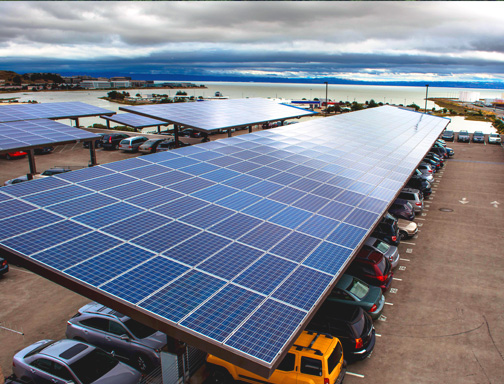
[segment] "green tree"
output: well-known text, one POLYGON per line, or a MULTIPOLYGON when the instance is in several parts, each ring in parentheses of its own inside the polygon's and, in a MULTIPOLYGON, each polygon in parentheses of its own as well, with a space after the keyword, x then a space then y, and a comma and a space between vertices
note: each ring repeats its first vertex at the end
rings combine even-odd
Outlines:
POLYGON ((368 104, 368 108, 373 108, 378 106, 378 105, 375 101, 374 99, 371 99, 368 104))
POLYGON ((413 108, 417 111, 420 109, 420 106, 419 106, 414 103, 411 104, 406 107, 413 108))

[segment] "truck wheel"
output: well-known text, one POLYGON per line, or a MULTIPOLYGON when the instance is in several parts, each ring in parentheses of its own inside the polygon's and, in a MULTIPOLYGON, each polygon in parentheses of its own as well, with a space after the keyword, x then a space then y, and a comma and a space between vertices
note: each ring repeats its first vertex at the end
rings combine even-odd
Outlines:
POLYGON ((232 384, 235 382, 233 378, 227 370, 223 368, 218 368, 214 370, 213 375, 214 383, 217 384, 232 384))

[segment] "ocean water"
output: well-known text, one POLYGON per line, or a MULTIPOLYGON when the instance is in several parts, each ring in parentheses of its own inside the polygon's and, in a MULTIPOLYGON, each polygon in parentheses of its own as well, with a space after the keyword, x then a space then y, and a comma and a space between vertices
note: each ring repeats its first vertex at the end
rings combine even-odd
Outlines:
MULTIPOLYGON (((259 97, 263 98, 295 100, 320 98, 325 100, 326 88, 325 84, 296 84, 219 82, 198 83, 206 86, 208 88, 185 89, 189 96, 211 97, 218 91, 232 99, 259 97)), ((424 108, 426 92, 425 87, 379 86, 361 85, 334 85, 328 84, 328 99, 336 101, 346 101, 363 103, 372 99, 377 102, 408 105, 414 103, 424 108)), ((0 94, 0 98, 19 97, 20 101, 34 100, 45 103, 50 102, 79 101, 121 113, 118 108, 122 105, 99 99, 99 97, 107 96, 107 90, 87 90, 83 91, 64 91, 30 92, 0 94)), ((480 92, 480 98, 503 98, 504 90, 483 89, 447 88, 429 87, 428 97, 443 97, 458 98, 461 91, 480 92)), ((486 133, 494 131, 490 123, 483 122, 465 121, 459 117, 454 117, 449 127, 455 131, 466 129, 471 132, 475 130, 482 130, 486 133)), ((143 95, 155 93, 166 94, 174 96, 178 89, 131 89, 126 91, 133 95, 139 93, 143 95)), ((102 118, 80 118, 80 124, 85 126, 97 123, 106 123, 102 118)), ((429 101, 426 106, 430 109, 436 105, 429 101)))

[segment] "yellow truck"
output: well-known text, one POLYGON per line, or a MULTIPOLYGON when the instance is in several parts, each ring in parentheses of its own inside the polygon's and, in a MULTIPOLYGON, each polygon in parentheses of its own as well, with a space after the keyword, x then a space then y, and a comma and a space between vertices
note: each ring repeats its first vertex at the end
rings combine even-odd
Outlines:
POLYGON ((212 355, 207 355, 207 365, 217 384, 229 384, 235 381, 240 381, 255 384, 342 384, 346 371, 346 363, 343 356, 343 350, 341 342, 336 337, 326 334, 303 331, 280 364, 268 379, 253 373, 212 355))

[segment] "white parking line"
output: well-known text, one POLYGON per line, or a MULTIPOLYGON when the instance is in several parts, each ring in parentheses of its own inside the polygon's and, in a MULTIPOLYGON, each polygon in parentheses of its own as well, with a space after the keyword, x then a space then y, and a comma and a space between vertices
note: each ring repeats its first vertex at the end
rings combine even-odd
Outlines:
POLYGON ((360 377, 358 378, 362 378, 366 377, 364 375, 351 372, 347 371, 346 374, 351 376, 360 377))
POLYGON ((395 304, 386 302, 384 304, 393 306, 395 304))
POLYGON ((398 278, 393 278, 393 280, 398 281, 402 281, 402 279, 398 278))
POLYGON ((420 218, 418 217, 415 219, 420 220, 427 220, 424 218, 420 218))
POLYGON ((375 334, 376 337, 380 337, 383 335, 376 333, 375 334))
POLYGON ((413 245, 417 245, 414 243, 402 241, 401 243, 406 244, 413 245))
POLYGON ((406 253, 412 253, 413 251, 413 249, 409 248, 407 248, 406 251, 406 253))
POLYGON ((401 261, 408 261, 409 263, 410 259, 400 258, 401 261))

